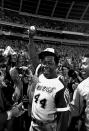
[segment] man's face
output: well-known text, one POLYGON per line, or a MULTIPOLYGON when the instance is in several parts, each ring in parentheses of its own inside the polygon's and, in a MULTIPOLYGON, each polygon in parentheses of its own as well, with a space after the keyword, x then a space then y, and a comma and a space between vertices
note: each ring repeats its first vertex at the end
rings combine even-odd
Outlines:
POLYGON ((89 58, 85 57, 82 58, 81 71, 84 78, 85 78, 89 76, 89 58))
POLYGON ((12 55, 11 58, 12 58, 12 62, 16 62, 17 60, 17 56, 16 55, 12 55))
POLYGON ((67 77, 68 75, 68 71, 69 71, 67 67, 63 67, 62 70, 63 76, 67 77))
POLYGON ((56 64, 53 56, 46 56, 42 62, 44 68, 43 72, 46 77, 48 78, 52 78, 56 70, 56 64))
POLYGON ((29 79, 28 76, 26 76, 23 78, 24 82, 25 83, 29 83, 29 79))
POLYGON ((20 55, 18 60, 19 62, 19 66, 25 65, 24 64, 24 57, 20 55))

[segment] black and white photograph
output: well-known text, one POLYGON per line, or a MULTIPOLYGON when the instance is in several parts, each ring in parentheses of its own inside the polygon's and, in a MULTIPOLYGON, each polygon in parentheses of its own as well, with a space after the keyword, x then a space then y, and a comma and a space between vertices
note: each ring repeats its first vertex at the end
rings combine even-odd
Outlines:
POLYGON ((89 1, 87 0, 0 0, 0 131, 89 131, 89 1))

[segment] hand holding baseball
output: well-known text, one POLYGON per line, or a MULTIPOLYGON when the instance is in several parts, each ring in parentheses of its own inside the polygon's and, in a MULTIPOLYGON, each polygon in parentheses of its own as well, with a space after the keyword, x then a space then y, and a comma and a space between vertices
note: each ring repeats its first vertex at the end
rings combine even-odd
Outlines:
POLYGON ((36 32, 36 27, 34 26, 30 26, 30 29, 29 27, 28 32, 29 36, 34 36, 36 32))

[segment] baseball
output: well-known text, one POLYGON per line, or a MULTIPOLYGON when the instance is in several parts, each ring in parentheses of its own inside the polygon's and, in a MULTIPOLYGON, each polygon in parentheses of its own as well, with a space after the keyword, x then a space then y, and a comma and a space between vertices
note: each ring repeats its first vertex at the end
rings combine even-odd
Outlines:
POLYGON ((33 31, 35 31, 35 26, 31 26, 30 29, 33 31))

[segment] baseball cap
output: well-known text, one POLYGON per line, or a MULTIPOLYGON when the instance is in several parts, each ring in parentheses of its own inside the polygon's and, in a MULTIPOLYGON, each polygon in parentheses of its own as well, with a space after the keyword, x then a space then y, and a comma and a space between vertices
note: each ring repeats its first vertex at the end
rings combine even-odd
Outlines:
POLYGON ((9 46, 7 46, 3 53, 4 56, 12 55, 16 55, 17 53, 9 46))
POLYGON ((40 53, 39 54, 39 59, 42 59, 40 60, 44 59, 45 56, 54 56, 56 62, 58 65, 58 57, 55 51, 55 49, 51 48, 47 48, 40 53))

